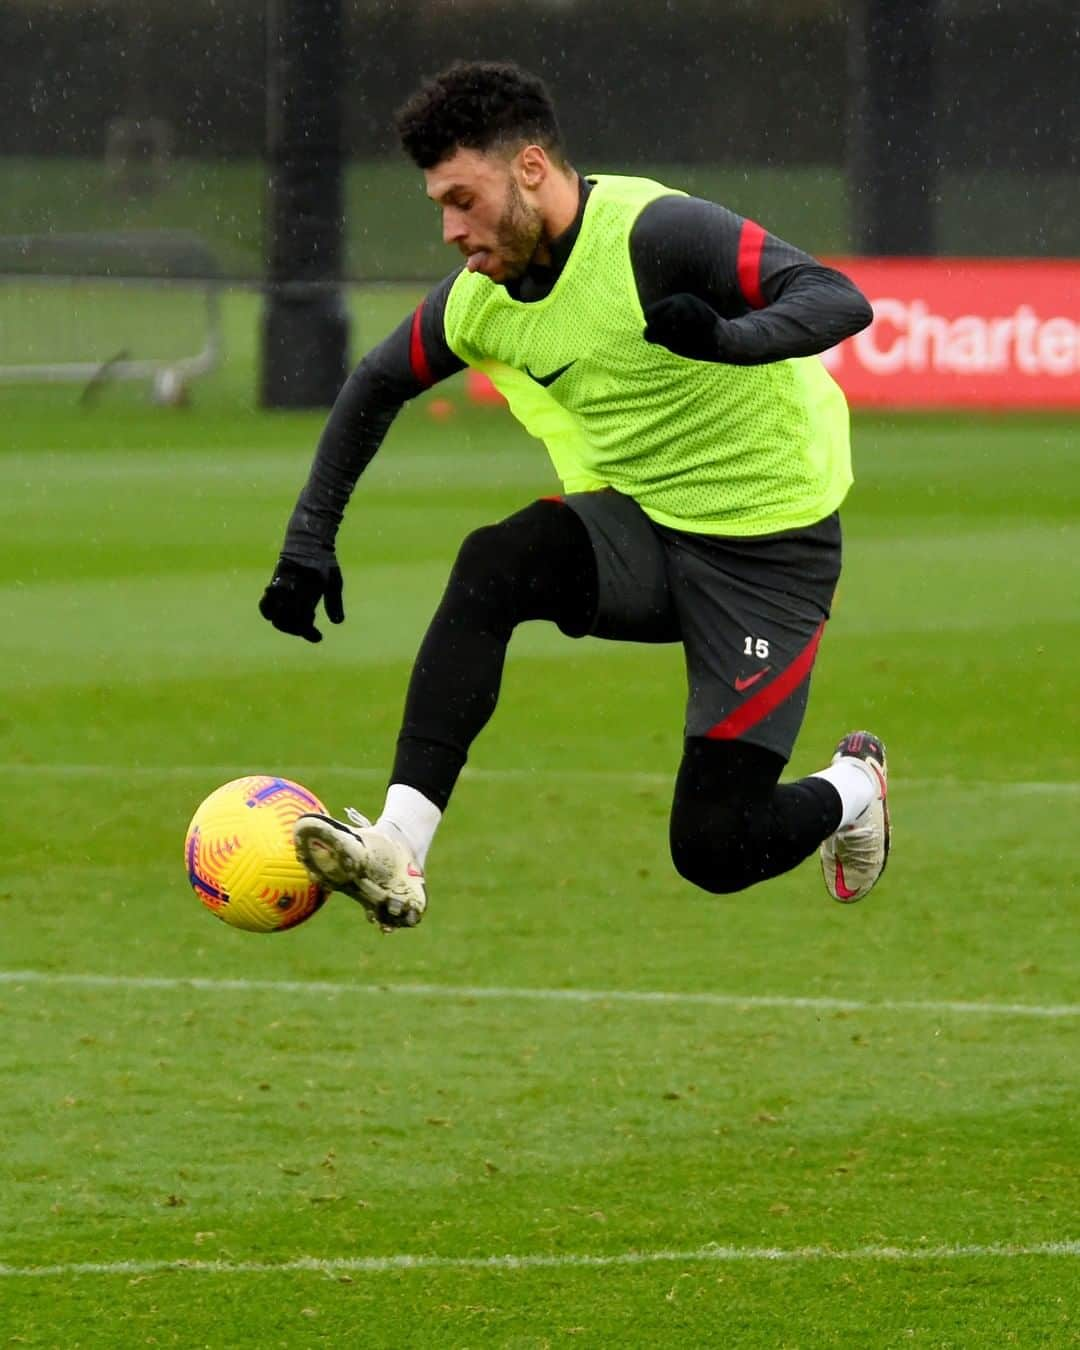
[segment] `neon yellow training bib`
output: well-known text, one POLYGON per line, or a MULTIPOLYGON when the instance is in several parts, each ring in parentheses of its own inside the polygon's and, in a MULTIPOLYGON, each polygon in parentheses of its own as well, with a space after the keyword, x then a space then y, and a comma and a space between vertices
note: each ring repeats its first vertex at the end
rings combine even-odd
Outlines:
POLYGON ((611 487, 631 497, 658 523, 701 534, 757 535, 812 524, 835 510, 852 482, 847 407, 843 394, 816 356, 746 367, 690 360, 643 341, 644 319, 632 271, 629 240, 634 221, 649 202, 673 191, 646 179, 605 176, 595 179, 572 252, 550 295, 536 302, 520 302, 482 274, 462 271, 451 289, 444 318, 447 344, 464 362, 488 374, 526 430, 543 441, 567 493, 611 487))

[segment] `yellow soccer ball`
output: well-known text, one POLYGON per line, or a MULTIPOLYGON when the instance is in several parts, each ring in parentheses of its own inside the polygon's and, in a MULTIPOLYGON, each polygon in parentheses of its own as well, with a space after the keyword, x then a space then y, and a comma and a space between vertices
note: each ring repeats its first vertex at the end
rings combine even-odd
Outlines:
POLYGON ((302 813, 327 813, 319 799, 302 786, 285 778, 255 775, 232 780, 212 792, 197 809, 188 828, 185 843, 185 859, 188 878, 198 899, 227 924, 250 931, 267 932, 289 929, 309 918, 323 905, 329 892, 314 882, 296 856, 293 841, 293 824, 302 813))

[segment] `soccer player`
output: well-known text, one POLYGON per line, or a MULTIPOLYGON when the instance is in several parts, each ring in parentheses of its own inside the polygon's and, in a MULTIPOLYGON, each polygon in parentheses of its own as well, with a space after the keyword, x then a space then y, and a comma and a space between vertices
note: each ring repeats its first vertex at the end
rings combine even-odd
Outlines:
POLYGON ((851 483, 847 406, 817 355, 871 322, 869 303, 846 277, 721 206, 633 176, 581 177, 567 160, 551 99, 541 81, 509 63, 458 63, 423 85, 398 113, 398 131, 442 217, 443 237, 465 260, 351 373, 329 417, 260 610, 279 629, 317 643, 316 608, 321 599, 331 623, 345 618, 334 540, 353 489, 403 403, 467 365, 487 372, 526 428, 545 442, 564 489, 466 537, 414 665, 385 806, 377 820, 306 815, 295 825, 298 855, 317 879, 358 899, 383 929, 415 925, 426 911, 425 858, 473 741, 495 710, 508 641, 523 620, 552 620, 566 636, 683 643, 688 677, 684 746, 670 817, 670 850, 677 872, 708 893, 734 892, 785 872, 820 848, 826 887, 839 902, 862 899, 885 869, 889 846, 885 749, 879 737, 861 730, 842 737, 828 768, 793 783, 778 783, 804 715, 810 675, 841 567, 840 505, 851 483))

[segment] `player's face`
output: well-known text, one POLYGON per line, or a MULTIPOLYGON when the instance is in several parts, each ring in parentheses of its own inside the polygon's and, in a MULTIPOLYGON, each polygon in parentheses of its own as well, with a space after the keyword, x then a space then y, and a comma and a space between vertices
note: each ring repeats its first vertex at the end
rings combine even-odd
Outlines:
POLYGON ((543 233, 543 214, 523 196, 516 172, 520 155, 509 160, 503 155, 459 148, 451 157, 424 172, 428 196, 442 209, 444 241, 457 247, 466 259, 467 269, 478 272, 499 283, 522 276, 535 254, 543 233))

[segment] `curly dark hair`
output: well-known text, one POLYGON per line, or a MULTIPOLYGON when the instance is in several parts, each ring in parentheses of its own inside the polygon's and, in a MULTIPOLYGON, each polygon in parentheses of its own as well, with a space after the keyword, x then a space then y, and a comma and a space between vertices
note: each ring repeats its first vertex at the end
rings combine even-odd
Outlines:
POLYGON ((459 61, 425 82, 396 113, 396 125, 403 147, 419 168, 429 169, 462 148, 485 151, 497 146, 535 143, 543 146, 559 164, 564 162, 561 133, 548 89, 540 79, 512 63, 459 61))

